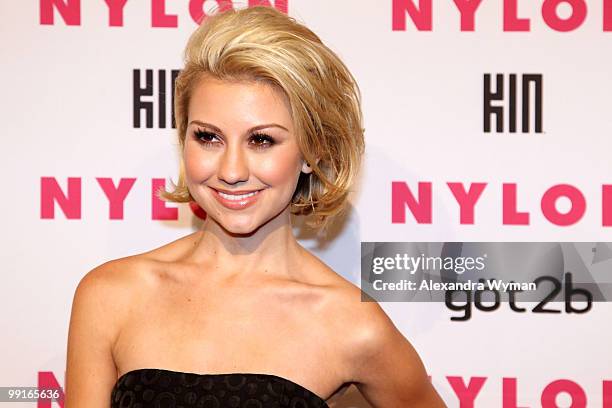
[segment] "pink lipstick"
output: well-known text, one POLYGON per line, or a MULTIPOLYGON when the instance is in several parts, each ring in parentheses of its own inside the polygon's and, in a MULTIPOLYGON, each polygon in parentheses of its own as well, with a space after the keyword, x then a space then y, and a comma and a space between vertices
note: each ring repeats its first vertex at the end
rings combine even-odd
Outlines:
POLYGON ((220 204, 227 208, 238 210, 246 208, 254 204, 257 200, 262 191, 263 190, 242 190, 238 191, 218 190, 211 188, 213 194, 220 204))

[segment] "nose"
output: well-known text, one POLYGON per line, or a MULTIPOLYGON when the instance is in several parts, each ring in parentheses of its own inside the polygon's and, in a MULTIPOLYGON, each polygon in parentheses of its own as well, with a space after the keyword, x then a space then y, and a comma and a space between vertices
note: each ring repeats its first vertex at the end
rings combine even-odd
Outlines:
POLYGON ((217 175, 220 180, 228 184, 233 185, 242 181, 247 181, 249 177, 249 168, 247 158, 245 154, 240 146, 233 146, 228 144, 228 146, 223 153, 220 160, 217 172, 217 175))

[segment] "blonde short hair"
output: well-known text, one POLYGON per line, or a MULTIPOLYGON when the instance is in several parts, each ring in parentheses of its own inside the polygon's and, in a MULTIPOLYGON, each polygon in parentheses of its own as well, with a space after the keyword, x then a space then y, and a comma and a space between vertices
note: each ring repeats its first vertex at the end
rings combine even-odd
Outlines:
MULTIPOLYGON (((299 147, 302 155, 313 171, 309 174, 301 173, 290 205, 292 214, 313 215, 307 223, 310 227, 325 227, 329 221, 345 209, 348 195, 360 168, 364 147, 360 90, 352 74, 336 54, 324 44, 310 29, 276 9, 264 5, 238 10, 229 10, 207 17, 190 37, 184 52, 185 66, 176 79, 174 104, 179 143, 182 149, 185 142, 189 101, 193 87, 204 74, 220 80, 239 81, 262 81, 282 91, 288 98, 299 147)), ((173 192, 159 191, 160 198, 174 202, 187 202, 194 201, 185 183, 184 165, 181 158, 179 178, 173 192)))

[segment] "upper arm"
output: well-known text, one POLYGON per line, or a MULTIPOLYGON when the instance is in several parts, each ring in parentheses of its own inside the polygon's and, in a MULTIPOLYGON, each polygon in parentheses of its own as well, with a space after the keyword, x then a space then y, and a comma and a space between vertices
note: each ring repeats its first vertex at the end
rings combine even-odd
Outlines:
POLYGON ((92 270, 80 281, 75 292, 72 305, 69 327, 67 349, 67 359, 65 385, 65 408, 77 408, 86 406, 93 408, 109 408, 112 388, 117 378, 117 370, 113 359, 112 348, 117 335, 118 325, 117 305, 118 289, 116 274, 113 274, 113 260, 92 270))
POLYGON ((379 305, 375 302, 366 302, 361 305, 366 311, 355 338, 356 345, 354 349, 353 360, 353 378, 359 390, 373 407, 408 406, 416 408, 442 408, 446 406, 430 382, 424 366, 416 351, 406 338, 402 335, 379 305))

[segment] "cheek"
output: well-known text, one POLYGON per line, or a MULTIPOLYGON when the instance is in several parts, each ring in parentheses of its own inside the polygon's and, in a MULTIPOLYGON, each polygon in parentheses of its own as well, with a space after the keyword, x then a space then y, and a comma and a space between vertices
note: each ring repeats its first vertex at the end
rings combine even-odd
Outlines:
POLYGON ((213 174, 215 165, 214 160, 211 160, 210 155, 206 156, 200 147, 195 143, 187 142, 183 151, 183 158, 185 169, 185 175, 188 180, 193 180, 200 181, 209 177, 213 174))
POLYGON ((284 184, 294 181, 297 182, 297 177, 301 168, 301 163, 298 154, 294 152, 283 152, 276 155, 271 155, 264 158, 254 158, 257 170, 257 177, 268 184, 272 186, 284 184))

